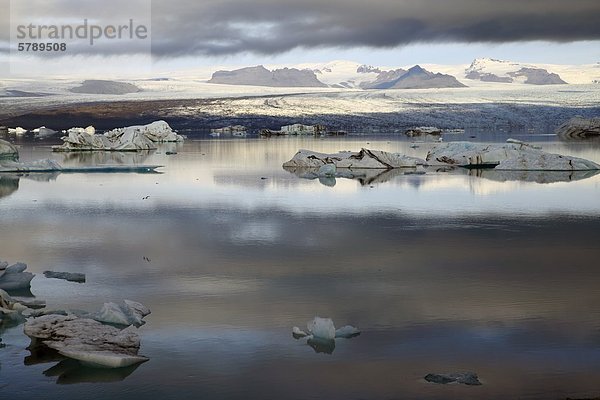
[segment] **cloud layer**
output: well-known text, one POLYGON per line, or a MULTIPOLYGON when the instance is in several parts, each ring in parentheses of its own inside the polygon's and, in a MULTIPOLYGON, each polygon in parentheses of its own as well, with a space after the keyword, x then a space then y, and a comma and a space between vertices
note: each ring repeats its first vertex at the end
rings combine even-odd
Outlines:
MULTIPOLYGON (((228 55, 246 52, 258 54, 276 54, 299 48, 351 48, 358 47, 389 48, 419 42, 437 43, 450 42, 468 43, 477 42, 501 43, 538 40, 561 42, 600 39, 600 2, 595 0, 429 0, 313 0, 174 0, 167 2, 152 1, 152 50, 158 56, 205 55, 228 55)), ((27 0, 38 5, 30 7, 32 19, 37 16, 53 22, 76 16, 80 7, 69 0, 27 0)), ((125 14, 105 4, 95 2, 87 7, 98 8, 86 11, 100 20, 110 21, 116 14, 125 14)), ((1 29, 0 40, 8 38, 7 29, 1 29)), ((111 52, 109 47, 101 51, 111 52)), ((124 52, 121 46, 117 52, 124 52)))

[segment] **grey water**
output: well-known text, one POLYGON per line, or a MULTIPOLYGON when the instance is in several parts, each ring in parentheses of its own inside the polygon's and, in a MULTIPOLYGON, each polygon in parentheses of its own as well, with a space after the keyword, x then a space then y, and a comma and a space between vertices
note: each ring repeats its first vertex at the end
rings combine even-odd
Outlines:
MULTIPOLYGON (((0 398, 13 399, 188 399, 559 399, 600 397, 600 175, 538 174, 499 175, 484 171, 429 172, 424 175, 398 173, 334 180, 305 179, 280 167, 301 148, 329 152, 367 147, 424 157, 432 142, 412 148, 408 140, 394 136, 330 138, 242 138, 218 139, 201 136, 145 154, 92 153, 84 154, 55 154, 44 142, 20 144, 21 159, 53 158, 65 165, 160 164, 159 174, 41 174, 0 176, 0 260, 25 262, 36 275, 30 292, 51 307, 97 311, 104 302, 130 299, 144 303, 153 311, 139 331, 143 343, 140 352, 151 360, 133 369, 96 371, 72 361, 36 358, 26 349, 29 343, 20 326, 0 330, 5 348, 0 349, 0 398), (292 338, 291 327, 304 326, 315 316, 331 317, 337 326, 351 324, 363 331, 359 337, 337 341, 331 354, 317 352, 304 341, 292 338), (483 386, 434 385, 422 379, 427 373, 475 371, 483 386), (86 273, 85 284, 43 278, 44 270, 86 273)), ((553 137, 535 137, 545 150, 600 161, 600 144, 587 142, 563 143, 553 137)))

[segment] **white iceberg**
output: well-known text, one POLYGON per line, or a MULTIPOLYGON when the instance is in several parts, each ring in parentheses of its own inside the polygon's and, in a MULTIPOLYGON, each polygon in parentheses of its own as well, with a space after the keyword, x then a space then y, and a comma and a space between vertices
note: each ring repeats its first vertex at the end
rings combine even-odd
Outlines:
POLYGON ((133 325, 138 327, 144 324, 143 318, 151 313, 149 309, 140 303, 129 300, 125 300, 120 305, 112 302, 105 303, 99 313, 91 315, 93 319, 100 322, 126 326, 133 325))
POLYGON ((364 148, 357 152, 344 151, 339 153, 329 154, 320 153, 308 150, 301 150, 296 153, 292 159, 283 164, 283 168, 321 168, 323 165, 332 164, 339 169, 382 169, 405 168, 413 168, 419 165, 426 165, 426 161, 415 157, 408 156, 398 153, 391 153, 382 151, 365 149, 364 148))
POLYGON ((497 170, 544 171, 577 171, 596 170, 600 169, 600 165, 585 159, 544 152, 524 143, 486 144, 466 142, 451 142, 435 146, 427 154, 426 161, 431 165, 449 165, 473 168, 493 168, 497 170))
POLYGON ((313 320, 307 323, 307 328, 313 337, 324 340, 331 340, 335 339, 335 328, 332 319, 328 318, 315 317, 313 320))
POLYGON ((340 328, 335 331, 335 338, 352 338, 358 336, 361 332, 357 328, 350 325, 346 325, 346 326, 340 328))
POLYGON ((94 127, 82 128, 72 128, 67 131, 68 135, 63 137, 63 145, 57 146, 53 146, 53 151, 133 151, 156 150, 155 143, 166 142, 180 142, 184 140, 183 136, 176 134, 165 121, 157 121, 150 124, 141 126, 133 126, 114 129, 102 135, 96 134, 94 127))
POLYGON ((139 356, 140 340, 139 335, 131 328, 121 330, 115 327, 106 325, 89 318, 79 318, 73 315, 64 316, 60 315, 47 315, 28 320, 24 327, 24 333, 35 341, 39 341, 63 355, 70 358, 76 359, 91 367, 112 368, 121 368, 147 361, 147 357, 139 356))
POLYGON ((122 128, 117 128, 103 134, 113 142, 126 135, 137 136, 137 134, 141 134, 153 143, 172 142, 184 142, 184 137, 178 134, 164 121, 156 121, 147 125, 133 126, 122 128))
POLYGON ((15 128, 9 128, 8 131, 9 134, 13 134, 18 136, 22 136, 26 134, 29 131, 21 127, 17 127, 15 128))

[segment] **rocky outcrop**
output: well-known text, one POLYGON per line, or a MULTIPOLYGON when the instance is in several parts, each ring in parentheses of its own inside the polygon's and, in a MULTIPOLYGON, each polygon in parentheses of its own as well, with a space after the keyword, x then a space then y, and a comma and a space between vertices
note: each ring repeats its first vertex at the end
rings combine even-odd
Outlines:
POLYGON ((105 80, 85 80, 81 85, 70 89, 71 93, 92 94, 100 94, 121 95, 129 93, 136 93, 141 91, 141 89, 134 85, 129 83, 120 82, 105 80))
POLYGON ((539 68, 532 68, 524 67, 519 70, 515 72, 509 72, 508 75, 515 78, 521 77, 525 77, 524 83, 528 84, 537 85, 567 84, 567 82, 563 81, 558 74, 548 72, 547 70, 539 68))
POLYGON ((398 153, 392 153, 376 150, 362 149, 358 152, 341 152, 333 154, 328 154, 320 153, 308 150, 301 150, 290 160, 283 164, 283 168, 313 168, 317 169, 326 164, 331 164, 335 165, 337 169, 379 169, 408 168, 426 164, 425 160, 408 156, 398 153))
POLYGON ((523 143, 489 144, 485 144, 466 142, 452 142, 438 145, 431 149, 427 155, 426 160, 430 165, 451 165, 472 168, 493 168, 497 170, 528 171, 583 171, 600 169, 600 165, 584 159, 545 152, 523 143))
POLYGON ((85 365, 93 367, 108 368, 121 368, 145 362, 149 358, 138 355, 140 344, 140 339, 133 327, 122 330, 115 327, 106 325, 89 318, 80 318, 73 315, 64 316, 60 315, 48 315, 28 320, 24 327, 25 334, 37 342, 57 351, 63 356, 78 360, 85 365))
POLYGON ((384 71, 380 71, 375 81, 361 83, 360 86, 363 89, 387 89, 392 88, 399 78, 407 73, 407 71, 403 69, 395 69, 397 70, 384 71))
POLYGON ((591 137, 600 137, 600 117, 587 119, 580 116, 576 116, 563 124, 558 128, 556 130, 556 134, 562 139, 583 139, 591 137))
POLYGON ((492 73, 480 73, 482 72, 472 70, 467 72, 465 76, 466 79, 479 80, 485 82, 508 83, 513 83, 513 78, 506 76, 502 76, 502 77, 492 73))
POLYGON ((424 69, 417 65, 406 71, 401 69, 383 72, 379 75, 375 81, 362 84, 361 87, 365 89, 417 89, 440 88, 452 88, 467 87, 461 83, 454 77, 450 75, 438 73, 433 73, 424 69))
POLYGON ((230 71, 218 71, 214 73, 208 83, 235 85, 247 85, 277 87, 325 87, 328 86, 318 80, 314 72, 310 70, 301 70, 293 68, 288 68, 278 69, 271 71, 262 66, 248 67, 230 71))

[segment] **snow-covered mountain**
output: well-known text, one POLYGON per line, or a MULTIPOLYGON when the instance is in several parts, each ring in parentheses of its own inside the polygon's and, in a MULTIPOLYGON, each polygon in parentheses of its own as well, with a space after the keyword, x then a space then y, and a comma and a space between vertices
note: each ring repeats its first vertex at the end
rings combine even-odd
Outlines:
POLYGON ((498 60, 489 58, 482 58, 480 59, 475 59, 471 65, 465 71, 465 76, 467 79, 478 80, 486 82, 513 83, 514 82, 538 85, 563 84, 567 83, 557 74, 539 66, 523 64, 507 61, 498 60))
POLYGON ((447 74, 435 73, 426 70, 418 65, 417 65, 405 71, 401 69, 388 72, 382 72, 378 78, 379 83, 369 87, 376 89, 419 89, 442 88, 447 88, 466 87, 466 85, 462 84, 453 76, 447 74), (386 77, 391 78, 386 82, 381 82, 386 77))
POLYGON ((271 71, 262 66, 242 68, 230 71, 216 71, 208 82, 210 83, 236 85, 268 86, 269 87, 325 87, 326 85, 318 80, 314 72, 306 69, 289 68, 275 69, 271 71))

